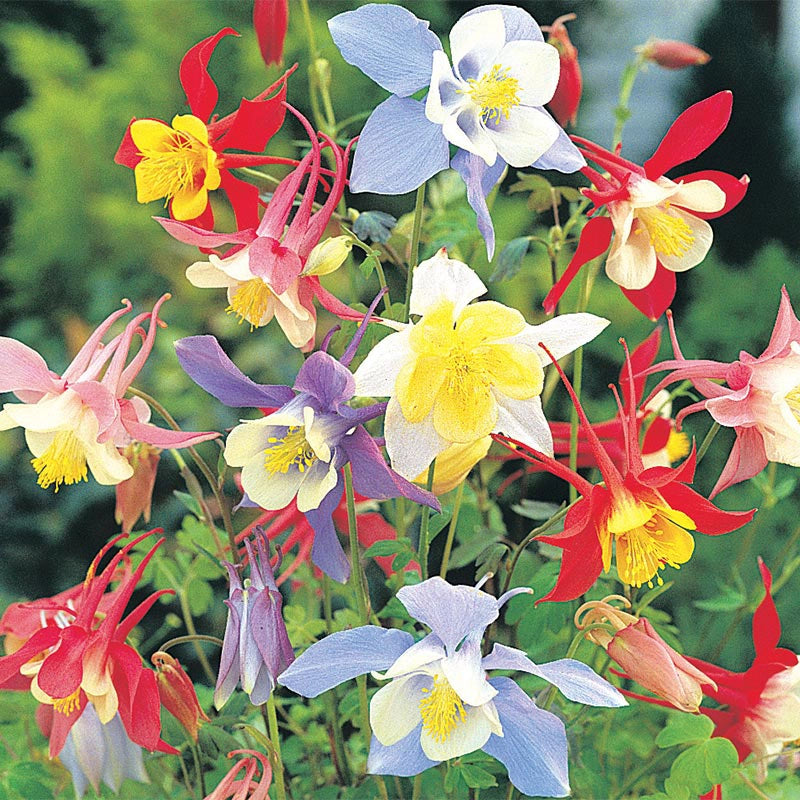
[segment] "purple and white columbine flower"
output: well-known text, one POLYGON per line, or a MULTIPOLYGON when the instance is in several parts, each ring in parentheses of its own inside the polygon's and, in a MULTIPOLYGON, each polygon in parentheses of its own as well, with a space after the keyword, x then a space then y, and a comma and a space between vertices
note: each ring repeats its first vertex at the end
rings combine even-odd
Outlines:
POLYGON ((489 656, 481 657, 481 642, 485 628, 498 618, 500 608, 513 595, 531 590, 524 588, 514 589, 497 599, 477 588, 451 585, 437 576, 417 585, 403 587, 397 595, 412 617, 428 626, 432 631, 418 642, 406 631, 368 626, 337 632, 310 646, 279 678, 278 683, 301 695, 313 698, 346 680, 371 672, 375 678, 389 681, 372 697, 369 714, 373 732, 368 761, 369 773, 411 777, 440 762, 481 749, 504 763, 512 783, 524 794, 557 797, 569 795, 566 734, 563 723, 553 714, 540 708, 508 677, 487 678, 486 670, 498 669, 528 672, 553 684, 570 700, 590 705, 616 707, 627 705, 620 693, 583 663, 567 658, 537 666, 522 651, 496 643, 489 656))
POLYGON ((477 213, 479 230, 484 237, 490 259, 494 249, 494 230, 485 199, 508 165, 575 172, 586 163, 566 134, 542 107, 552 98, 560 76, 558 50, 544 42, 540 27, 528 13, 516 6, 490 5, 468 12, 453 26, 449 38, 453 61, 451 66, 439 40, 425 22, 398 5, 370 4, 330 19, 329 30, 344 59, 393 94, 371 114, 359 138, 350 181, 351 191, 396 194, 408 193, 448 166, 458 170, 466 184, 469 203, 477 213), (414 100, 411 95, 430 86, 426 100, 414 100), (451 162, 449 144, 458 148, 451 162))
POLYGON ((242 583, 237 566, 227 562, 223 562, 229 574, 230 584, 229 597, 226 603, 229 610, 221 656, 219 673, 214 695, 215 706, 220 710, 239 682, 253 705, 260 705, 266 702, 275 686, 276 679, 295 659, 282 614, 282 598, 275 581, 268 553, 269 545, 262 529, 256 529, 255 550, 247 538, 244 543, 247 551, 250 570, 249 578, 242 583))
MULTIPOLYGON (((341 500, 343 489, 342 466, 351 464, 354 490, 365 497, 381 500, 402 496, 439 510, 436 498, 395 473, 385 462, 378 446, 362 424, 385 413, 385 402, 355 409, 345 404, 355 395, 355 382, 348 368, 325 352, 315 352, 303 363, 293 387, 255 384, 234 365, 212 335, 186 337, 175 344, 180 364, 194 381, 224 404, 234 407, 278 407, 275 412, 256 420, 245 421, 231 431, 226 442, 225 459, 230 466, 242 468, 241 478, 247 503, 269 510, 280 510, 296 499, 297 506, 316 532, 311 555, 313 563, 334 579, 345 583, 351 570, 335 530, 332 514, 341 500)), ((357 335, 343 359, 348 364, 361 337, 357 335)))

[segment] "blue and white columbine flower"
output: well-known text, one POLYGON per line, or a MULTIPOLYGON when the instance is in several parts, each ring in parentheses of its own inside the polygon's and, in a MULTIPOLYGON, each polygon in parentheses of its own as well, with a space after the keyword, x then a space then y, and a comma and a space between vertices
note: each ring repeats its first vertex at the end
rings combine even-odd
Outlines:
POLYGON ((396 194, 407 193, 450 165, 465 179, 469 202, 478 215, 478 226, 485 239, 490 258, 494 249, 494 231, 485 199, 508 165, 515 167, 531 166, 571 173, 586 165, 582 156, 542 106, 552 98, 560 76, 558 50, 544 42, 540 27, 527 12, 515 6, 489 5, 466 13, 450 32, 452 65, 428 24, 400 6, 370 4, 330 19, 329 30, 344 58, 393 94, 371 114, 359 138, 350 183, 351 191, 396 194), (411 95, 430 86, 425 100, 415 100, 411 95), (458 148, 451 162, 449 144, 458 148))
POLYGON ((312 698, 346 680, 370 672, 378 679, 389 681, 371 698, 370 717, 373 733, 368 762, 369 773, 411 777, 440 762, 481 749, 504 763, 512 783, 524 794, 561 797, 569 794, 566 735, 563 723, 552 713, 541 709, 508 677, 487 678, 486 669, 520 670, 540 677, 555 685, 568 699, 590 705, 615 707, 627 705, 620 693, 583 663, 567 658, 537 666, 522 651, 496 643, 489 656, 481 657, 481 642, 485 628, 498 618, 500 608, 512 596, 530 589, 515 589, 497 599, 477 588, 451 585, 437 576, 417 585, 403 587, 397 595, 412 617, 428 626, 432 631, 419 641, 403 630, 366 626, 335 633, 309 647, 278 679, 278 683, 301 695, 312 698))

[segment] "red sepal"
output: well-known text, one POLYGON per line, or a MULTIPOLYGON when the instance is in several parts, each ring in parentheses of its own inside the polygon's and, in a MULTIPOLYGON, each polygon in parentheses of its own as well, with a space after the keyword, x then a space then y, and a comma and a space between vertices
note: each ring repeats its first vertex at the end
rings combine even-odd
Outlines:
POLYGON ((37 681, 41 689, 49 696, 57 699, 69 697, 80 685, 83 675, 83 658, 89 642, 89 634, 84 630, 74 624, 61 631, 59 638, 60 642, 59 647, 45 658, 38 673, 37 681))
POLYGON ((130 132, 131 124, 137 120, 133 118, 126 129, 124 136, 114 156, 114 162, 133 169, 141 159, 138 149, 133 140, 130 132))
POLYGON ((674 482, 660 488, 660 492, 670 506, 686 514, 695 522, 698 531, 708 535, 718 535, 730 532, 739 528, 751 521, 757 509, 741 512, 730 512, 719 509, 692 489, 682 484, 674 482))
MULTIPOLYGON (((255 185, 238 179, 225 169, 221 173, 221 187, 225 193, 234 211, 237 231, 257 228, 259 222, 259 191, 255 185)), ((214 226, 209 226, 210 230, 214 226)))
POLYGON ((671 304, 675 296, 676 288, 676 274, 657 263, 655 276, 649 285, 643 289, 631 290, 620 287, 626 298, 642 313, 653 321, 657 320, 671 304))
POLYGON ((284 102, 286 95, 286 85, 284 82, 276 95, 264 100, 254 101, 243 98, 229 128, 215 143, 215 150, 238 149, 254 152, 261 152, 272 137, 282 126, 286 112, 284 102))
POLYGON ((777 648, 781 633, 781 625, 771 593, 772 581, 772 574, 759 556, 758 563, 765 589, 765 596, 753 614, 752 627, 753 640, 757 658, 764 658, 777 648))
POLYGON ((207 123, 218 100, 218 91, 216 85, 207 71, 207 65, 214 50, 221 39, 229 35, 240 36, 233 28, 224 28, 215 35, 204 39, 189 50, 181 61, 179 72, 180 80, 193 115, 207 123))
POLYGON ((79 718, 85 709, 87 702, 87 697, 82 690, 79 694, 78 702, 75 708, 68 714, 61 713, 54 710, 52 717, 52 724, 49 737, 49 756, 51 759, 56 757, 62 750, 68 735, 72 727, 79 718))

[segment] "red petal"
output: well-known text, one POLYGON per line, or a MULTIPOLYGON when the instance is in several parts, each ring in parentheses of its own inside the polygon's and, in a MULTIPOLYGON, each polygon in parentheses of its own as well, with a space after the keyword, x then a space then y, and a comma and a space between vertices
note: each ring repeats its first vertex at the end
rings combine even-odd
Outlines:
POLYGON ((671 507, 688 515, 695 523, 699 532, 710 535, 717 535, 727 533, 737 529, 751 521, 755 513, 756 509, 744 512, 729 512, 719 509, 692 489, 679 483, 671 483, 660 488, 660 492, 671 507))
POLYGON ((207 122, 218 100, 218 91, 216 86, 207 71, 207 64, 217 45, 222 38, 229 35, 240 36, 233 28, 224 28, 215 35, 200 42, 191 48, 182 59, 179 72, 181 84, 183 88, 193 115, 205 122, 207 122))
POLYGON ((52 725, 49 736, 49 756, 51 759, 59 755, 64 745, 66 739, 72 727, 82 714, 85 709, 87 702, 87 697, 82 690, 79 695, 78 702, 74 709, 70 713, 66 714, 59 712, 54 712, 52 718, 52 725))
POLYGON ((727 173, 715 170, 705 170, 680 177, 677 182, 688 183, 692 181, 703 180, 709 180, 716 184, 724 193, 726 198, 725 204, 722 209, 716 212, 704 213, 692 211, 693 215, 707 220, 716 218, 723 215, 735 207, 744 197, 749 187, 750 180, 747 174, 738 179, 727 173))
POLYGON ((677 165, 690 161, 708 148, 726 128, 731 115, 733 96, 730 91, 723 91, 691 106, 682 113, 670 127, 653 156, 644 163, 646 177, 651 180, 655 180, 677 165))
POLYGON ((630 358, 630 362, 634 376, 634 386, 636 394, 636 398, 630 398, 628 394, 627 365, 624 364, 620 371, 619 382, 621 386, 626 407, 630 405, 636 406, 642 394, 647 377, 643 372, 652 365, 659 349, 661 340, 661 328, 655 328, 651 334, 632 351, 630 358))
POLYGON ((131 740, 151 751, 158 745, 160 736, 160 705, 155 674, 144 666, 138 653, 130 645, 114 642, 108 647, 113 666, 112 680, 119 699, 119 712, 121 720, 131 740))
POLYGON ((0 688, 14 688, 10 684, 18 679, 20 667, 35 656, 56 644, 60 637, 61 630, 55 626, 48 626, 35 632, 31 637, 20 649, 9 655, 0 658, 0 688))
POLYGON ((65 698, 72 694, 80 685, 83 675, 83 658, 89 642, 89 636, 87 632, 78 626, 73 625, 61 630, 59 647, 52 653, 45 658, 38 674, 37 681, 41 689, 52 698, 65 698))
POLYGON ((259 209, 260 205, 258 188, 254 185, 236 178, 228 170, 221 170, 221 187, 225 193, 233 209, 235 217, 237 230, 242 231, 256 228, 259 223, 259 209))
POLYGON ((768 655, 777 648, 781 633, 781 624, 774 601, 771 594, 772 574, 759 556, 758 563, 765 589, 765 596, 754 613, 752 623, 753 639, 757 657, 761 658, 768 655))
POLYGON ((137 146, 133 142, 130 131, 130 126, 137 119, 133 117, 126 130, 122 140, 114 157, 114 162, 133 169, 137 165, 141 159, 137 146))
POLYGON ((284 103, 286 95, 286 84, 284 83, 276 95, 261 101, 253 101, 243 98, 229 128, 215 144, 215 149, 219 151, 226 149, 238 149, 253 152, 262 152, 271 138, 282 126, 286 111, 284 103))
POLYGON ((563 294, 582 266, 591 260, 603 254, 608 248, 613 230, 613 224, 609 217, 594 217, 587 222, 582 231, 575 254, 564 272, 545 298, 543 305, 548 314, 552 313, 563 294))
POLYGON ((262 57, 266 65, 277 64, 281 62, 283 57, 283 47, 288 25, 288 0, 254 0, 253 9, 253 24, 262 57))
POLYGON ((650 319, 654 321, 664 313, 674 298, 676 290, 676 280, 675 273, 664 268, 661 264, 657 264, 655 278, 645 289, 636 290, 620 289, 632 304, 642 313, 650 319))

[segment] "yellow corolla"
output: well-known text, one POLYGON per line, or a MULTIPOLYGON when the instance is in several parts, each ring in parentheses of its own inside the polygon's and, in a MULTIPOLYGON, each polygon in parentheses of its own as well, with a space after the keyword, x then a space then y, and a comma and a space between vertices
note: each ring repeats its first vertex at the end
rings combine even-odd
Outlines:
POLYGON ((604 329, 609 321, 590 314, 561 315, 538 326, 528 325, 518 311, 492 301, 469 303, 487 291, 479 277, 466 264, 449 258, 444 249, 415 269, 409 311, 421 318, 385 338, 373 349, 355 373, 357 395, 389 398, 385 423, 386 446, 394 469, 412 481, 436 456, 454 444, 472 444, 493 432, 502 432, 547 453, 552 453, 552 438, 540 404, 544 367, 551 360, 538 343, 544 343, 557 359, 589 341, 604 329))

